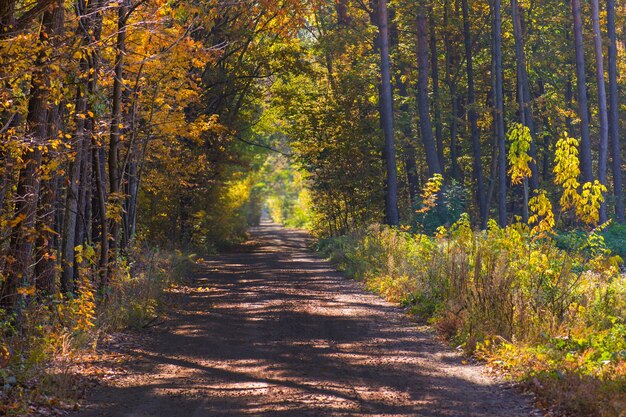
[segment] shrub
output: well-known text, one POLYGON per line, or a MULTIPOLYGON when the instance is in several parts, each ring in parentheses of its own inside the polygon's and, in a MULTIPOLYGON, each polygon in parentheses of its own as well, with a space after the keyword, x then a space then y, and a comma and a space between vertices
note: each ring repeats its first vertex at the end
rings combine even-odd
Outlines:
MULTIPOLYGON (((468 353, 474 353, 507 368, 512 375, 528 381, 537 380, 540 385, 553 387, 541 395, 559 397, 558 392, 568 392, 556 382, 587 384, 606 399, 607 393, 624 395, 626 371, 626 325, 623 318, 626 311, 626 282, 619 272, 621 260, 609 252, 601 231, 585 235, 564 235, 576 243, 565 242, 567 247, 579 250, 563 250, 563 238, 534 237, 529 226, 517 223, 501 229, 493 220, 486 231, 474 231, 466 214, 448 229, 440 228, 435 236, 409 233, 398 229, 375 225, 351 236, 325 240, 319 244, 320 249, 350 275, 365 282, 367 288, 395 302, 401 303, 432 323, 456 343, 462 344, 468 353)), ((579 404, 570 401, 567 406, 587 415, 619 416, 614 402, 586 401, 579 404)))

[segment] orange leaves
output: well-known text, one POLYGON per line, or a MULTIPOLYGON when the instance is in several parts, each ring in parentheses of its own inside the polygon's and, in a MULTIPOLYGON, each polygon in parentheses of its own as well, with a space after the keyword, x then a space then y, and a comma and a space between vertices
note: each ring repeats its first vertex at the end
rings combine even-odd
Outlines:
POLYGON ((31 287, 23 287, 17 288, 17 293, 23 296, 33 296, 36 292, 36 288, 33 286, 29 286, 31 287))

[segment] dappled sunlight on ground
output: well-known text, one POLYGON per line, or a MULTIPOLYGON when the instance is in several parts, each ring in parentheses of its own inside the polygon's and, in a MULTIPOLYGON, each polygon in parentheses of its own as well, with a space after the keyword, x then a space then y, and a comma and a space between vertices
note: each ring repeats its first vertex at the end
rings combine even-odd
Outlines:
POLYGON ((96 393, 80 416, 294 416, 491 416, 496 417, 540 415, 530 407, 530 400, 483 375, 476 365, 462 365, 460 355, 443 348, 429 330, 412 323, 400 309, 362 290, 360 285, 344 278, 323 261, 306 251, 306 234, 265 223, 253 232, 257 243, 253 250, 218 256, 205 261, 196 285, 184 291, 172 291, 179 307, 165 322, 146 336, 146 346, 129 350, 137 360, 130 375, 112 382, 96 393))

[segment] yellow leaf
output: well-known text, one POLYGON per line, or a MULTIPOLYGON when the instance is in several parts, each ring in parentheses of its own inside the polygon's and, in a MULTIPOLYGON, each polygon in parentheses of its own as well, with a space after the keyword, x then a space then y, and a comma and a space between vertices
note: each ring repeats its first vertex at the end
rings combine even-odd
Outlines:
POLYGON ((24 296, 31 296, 35 294, 36 288, 33 286, 29 287, 21 287, 17 289, 17 293, 24 296))

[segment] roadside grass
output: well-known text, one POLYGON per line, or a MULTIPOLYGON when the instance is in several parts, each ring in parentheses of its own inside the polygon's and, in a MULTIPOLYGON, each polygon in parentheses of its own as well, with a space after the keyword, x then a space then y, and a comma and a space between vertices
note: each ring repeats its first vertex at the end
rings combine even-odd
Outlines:
POLYGON ((0 309, 0 415, 12 416, 37 415, 48 415, 58 411, 75 409, 84 393, 87 379, 100 377, 110 371, 98 368, 102 362, 110 362, 114 368, 119 359, 97 349, 103 340, 112 339, 116 333, 148 326, 158 317, 167 302, 167 289, 180 283, 190 276, 195 264, 194 256, 185 255, 180 252, 162 253, 135 247, 127 258, 134 261, 121 260, 105 292, 101 294, 97 293, 92 283, 99 280, 89 262, 89 251, 85 251, 85 261, 81 266, 81 279, 77 286, 75 294, 57 295, 46 298, 27 298, 19 314, 8 314, 0 309))
POLYGON ((475 355, 535 392, 542 406, 555 407, 569 414, 587 417, 617 417, 626 415, 626 280, 620 273, 621 259, 611 253, 600 233, 589 233, 575 249, 563 250, 560 242, 547 235, 533 238, 527 226, 518 223, 501 229, 493 221, 486 231, 474 231, 466 215, 448 229, 440 228, 435 236, 411 233, 376 224, 353 235, 321 240, 318 245, 319 251, 334 262, 350 276, 364 282, 367 288, 391 301, 402 304, 414 314, 428 321, 452 343, 462 346, 467 354, 475 355))

